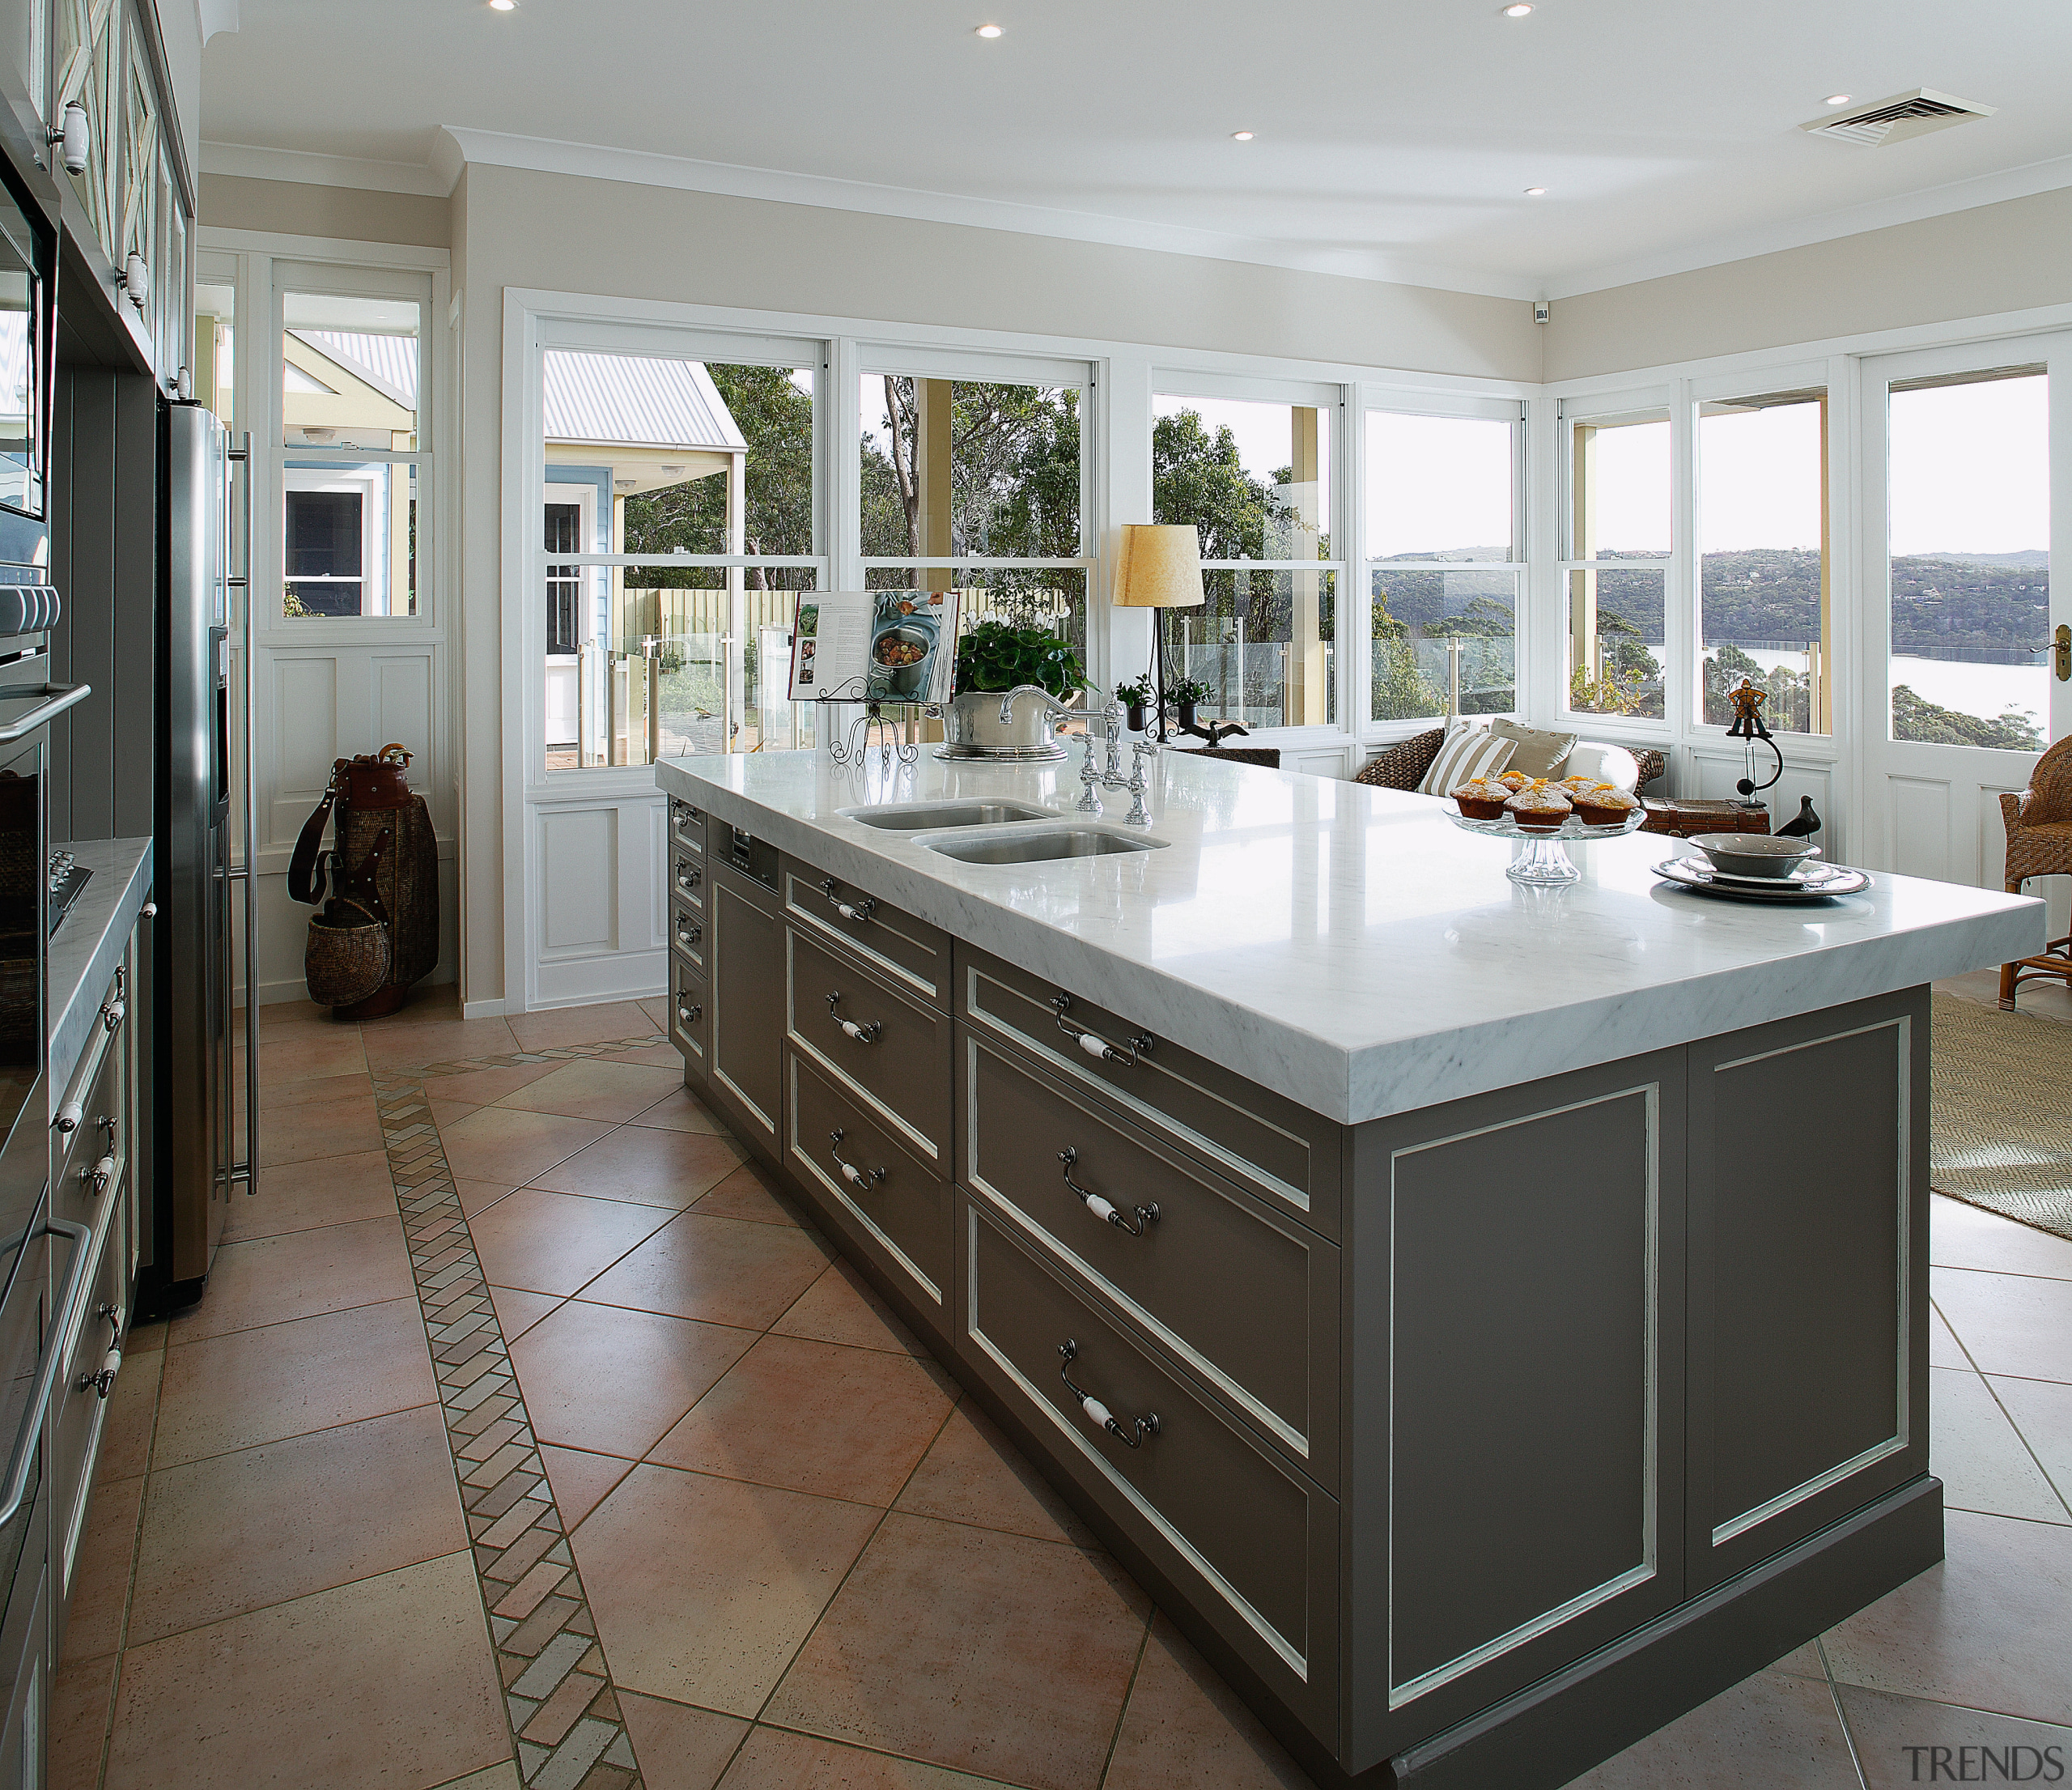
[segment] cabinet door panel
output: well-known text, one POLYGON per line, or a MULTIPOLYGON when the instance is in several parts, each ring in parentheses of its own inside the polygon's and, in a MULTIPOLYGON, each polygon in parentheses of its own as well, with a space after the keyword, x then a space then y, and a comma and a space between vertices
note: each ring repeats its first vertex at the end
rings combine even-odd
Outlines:
POLYGON ((728 872, 714 880, 707 908, 711 926, 711 1086, 723 1099, 727 1116, 745 1126, 745 1138, 778 1150, 781 1109, 783 1026, 783 929, 769 896, 728 872))

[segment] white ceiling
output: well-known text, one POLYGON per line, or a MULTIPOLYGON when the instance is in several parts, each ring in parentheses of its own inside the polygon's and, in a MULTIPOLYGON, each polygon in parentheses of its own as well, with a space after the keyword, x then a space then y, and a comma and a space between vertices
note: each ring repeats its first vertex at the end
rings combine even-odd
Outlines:
POLYGON ((1543 0, 1525 20, 1504 19, 1498 0, 526 0, 507 15, 471 0, 243 0, 238 29, 214 36, 204 55, 205 168, 443 191, 457 155, 635 178, 1400 278, 1513 295, 1568 293, 2072 183, 2072 5, 2049 0, 1743 0, 1733 6, 1644 0, 1543 0), (1810 138, 1796 128, 1836 91, 1866 102, 1923 85, 2000 108, 1993 117, 1889 147, 1862 149, 1810 138), (1006 28, 993 42, 973 35, 989 19, 1006 28))

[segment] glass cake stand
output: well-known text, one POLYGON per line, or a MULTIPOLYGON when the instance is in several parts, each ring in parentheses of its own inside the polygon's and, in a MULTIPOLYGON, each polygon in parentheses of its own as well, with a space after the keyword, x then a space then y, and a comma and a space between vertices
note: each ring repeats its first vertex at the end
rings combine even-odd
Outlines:
POLYGON ((1524 843, 1525 848, 1508 868, 1507 876, 1517 882, 1535 886, 1561 886, 1580 880, 1582 873, 1568 856, 1566 843, 1573 840, 1591 840, 1620 837, 1637 830, 1645 818, 1644 810, 1637 808, 1626 821, 1615 825, 1588 826, 1572 816, 1556 829, 1522 827, 1508 817, 1487 820, 1469 818, 1450 810, 1448 818, 1458 828, 1485 836, 1524 843))

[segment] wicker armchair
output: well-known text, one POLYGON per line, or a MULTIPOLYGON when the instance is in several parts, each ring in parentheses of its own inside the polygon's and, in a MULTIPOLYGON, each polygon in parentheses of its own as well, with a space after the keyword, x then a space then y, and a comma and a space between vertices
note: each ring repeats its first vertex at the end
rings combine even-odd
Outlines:
MULTIPOLYGON (((2072 874, 2072 736, 2052 746, 2039 759, 2027 790, 2018 795, 2003 792, 1999 797, 2006 831, 2005 887, 2009 893, 2019 893, 2027 878, 2049 874, 2072 874)), ((2050 942, 2042 955, 2002 965, 1999 1004, 2005 1010, 2014 1010, 2018 986, 2028 980, 2054 980, 2072 985, 2072 936, 2050 942)))
POLYGON ((1374 786, 1415 793, 1436 759, 1446 738, 1446 729, 1440 728, 1412 737, 1384 750, 1357 773, 1353 780, 1374 786))
POLYGON ((1628 748, 1640 767, 1634 793, 1638 793, 1664 775, 1667 768, 1667 759, 1664 753, 1656 749, 1633 746, 1628 748))

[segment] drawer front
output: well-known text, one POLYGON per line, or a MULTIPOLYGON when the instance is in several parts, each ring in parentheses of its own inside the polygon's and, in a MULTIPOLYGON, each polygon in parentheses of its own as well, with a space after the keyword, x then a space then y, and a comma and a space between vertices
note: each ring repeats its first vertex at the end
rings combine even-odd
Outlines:
POLYGON ((125 1064, 128 1046, 126 1022, 106 1040, 99 1067, 83 1101, 81 1122, 64 1142, 62 1164, 53 1185, 53 1212, 57 1218, 73 1222, 98 1225, 102 1211, 125 1171, 130 1155, 125 1064))
POLYGON ((707 921, 703 909, 672 902, 669 919, 671 949, 681 961, 703 976, 709 975, 705 937, 707 921))
POLYGON ((670 851, 669 893, 672 904, 698 912, 704 908, 709 879, 703 852, 673 844, 670 851))
POLYGON ((114 1380, 99 1378, 108 1367, 118 1367, 127 1310, 125 1271, 129 1246, 122 1205, 127 1189, 111 1189, 112 1208, 87 1246, 100 1252, 84 1321, 74 1338, 56 1393, 51 1465, 61 1594, 68 1596, 91 1488, 91 1475, 114 1380))
POLYGON ((1209 1158, 1215 1165, 1255 1184, 1327 1237, 1338 1238, 1343 1131, 1336 1124, 1161 1037, 1150 1037, 1140 1025, 977 950, 959 949, 957 1014, 978 1029, 1016 1041, 1081 1085, 1110 1093, 1134 1116, 1151 1120, 1209 1158), (1103 1044, 1111 1048, 1107 1058, 1093 1054, 1103 1044))
POLYGON ((951 971, 949 937, 927 922, 850 884, 827 877, 812 866, 787 857, 783 865, 783 891, 788 919, 809 930, 839 938, 882 973, 892 985, 917 998, 940 1007, 948 1004, 951 971))
POLYGON ((786 928, 790 1037, 859 1094, 874 1115, 937 1174, 947 1179, 950 1171, 951 1023, 946 1014, 899 995, 877 974, 793 924, 786 928))
POLYGON ((1008 1235, 981 1204, 965 1197, 967 1302, 962 1350, 1041 1435, 1055 1438, 1053 1453, 1182 1588, 1192 1603, 1318 1733, 1333 1733, 1336 1705, 1337 1505, 1274 1451, 1229 1418, 1120 1324, 1104 1315, 1008 1235))
POLYGON ((845 1233, 911 1285, 926 1309, 945 1312, 951 1287, 955 1237, 952 1190, 947 1182, 920 1164, 864 1107, 803 1052, 794 1048, 787 1052, 790 1085, 788 1162, 794 1173, 813 1189, 845 1233))
POLYGON ((709 1074, 711 1002, 710 989, 704 978, 681 960, 673 960, 671 966, 671 1007, 669 1028, 671 1040, 685 1057, 687 1073, 702 1081, 709 1074))
POLYGON ((1327 1487, 1336 1486, 1339 1251, 1144 1131, 1122 1122, 966 1029, 959 1031, 959 1054, 963 1080, 958 1176, 973 1192, 994 1198, 1047 1249, 1093 1282, 1301 1460, 1310 1474, 1327 1487))
POLYGON ((714 1095, 724 1098, 724 1113, 743 1140, 759 1143, 773 1154, 779 1151, 784 1014, 781 986, 783 964, 783 932, 772 894, 723 867, 712 893, 711 912, 713 971, 711 980, 710 1078, 714 1095))
POLYGON ((701 853, 704 848, 707 818, 703 809, 681 797, 672 797, 669 801, 669 837, 672 848, 686 848, 701 853))

